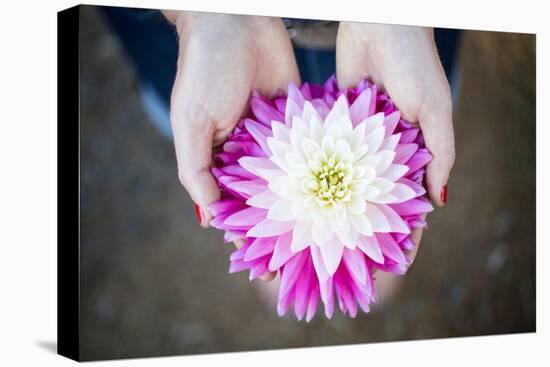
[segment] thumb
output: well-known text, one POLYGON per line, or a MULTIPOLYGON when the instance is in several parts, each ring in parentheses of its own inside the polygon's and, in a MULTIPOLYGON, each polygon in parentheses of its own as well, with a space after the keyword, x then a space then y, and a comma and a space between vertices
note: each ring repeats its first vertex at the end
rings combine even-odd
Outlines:
POLYGON ((206 119, 207 114, 203 113, 196 113, 190 114, 183 112, 184 116, 194 116, 192 121, 184 117, 178 117, 178 113, 173 113, 172 121, 178 169, 178 176, 181 183, 189 194, 196 205, 197 215, 200 225, 207 228, 212 218, 211 214, 207 209, 208 205, 220 199, 220 190, 214 178, 210 172, 212 153, 213 124, 206 119))

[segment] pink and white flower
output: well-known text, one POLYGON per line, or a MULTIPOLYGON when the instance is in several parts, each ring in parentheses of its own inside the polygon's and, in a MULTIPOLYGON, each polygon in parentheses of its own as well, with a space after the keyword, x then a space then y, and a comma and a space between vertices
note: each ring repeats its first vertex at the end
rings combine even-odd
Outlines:
POLYGON ((225 240, 245 239, 246 244, 231 255, 231 272, 249 269, 251 280, 269 271, 279 271, 281 278, 278 306, 279 315, 284 314, 293 302, 296 318, 310 320, 315 314, 319 297, 324 304, 326 317, 333 315, 335 294, 341 311, 355 317, 359 306, 365 312, 369 312, 369 304, 377 298, 372 273, 374 269, 403 275, 410 264, 405 252, 415 247, 410 238, 411 229, 427 225, 420 217, 433 209, 424 196, 426 192, 422 185, 425 166, 431 159, 418 128, 403 120, 386 93, 379 93, 375 85, 366 79, 354 88, 339 90, 334 76, 322 86, 305 84, 298 88, 290 83, 287 96, 280 95, 271 100, 254 93, 250 101, 251 115, 240 121, 221 151, 215 155, 215 166, 212 171, 222 190, 222 199, 208 207, 215 217, 211 224, 225 231, 225 240))

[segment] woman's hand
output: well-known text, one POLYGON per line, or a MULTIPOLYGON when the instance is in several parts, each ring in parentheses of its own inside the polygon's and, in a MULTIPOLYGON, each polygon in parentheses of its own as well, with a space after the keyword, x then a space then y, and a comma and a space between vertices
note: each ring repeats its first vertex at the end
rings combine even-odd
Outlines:
POLYGON ((166 17, 175 24, 180 38, 178 68, 171 98, 171 119, 180 181, 197 205, 200 224, 206 228, 212 218, 206 206, 220 198, 220 191, 210 172, 212 147, 222 144, 244 112, 251 90, 256 89, 266 96, 273 96, 278 89, 285 90, 290 81, 299 84, 299 75, 293 51, 288 34, 281 20, 277 18, 215 14, 175 12, 165 12, 166 17))
MULTIPOLYGON (((406 120, 419 123, 427 146, 434 158, 427 167, 426 182, 429 195, 432 201, 440 206, 445 205, 447 193, 447 183, 455 158, 452 118, 452 104, 449 86, 436 49, 432 29, 419 27, 356 23, 340 22, 337 41, 337 79, 340 87, 354 86, 368 75, 375 83, 384 87, 406 120)), ((412 232, 412 240, 418 245, 422 234, 421 228, 412 232)), ((409 255, 414 259, 418 246, 409 255)))

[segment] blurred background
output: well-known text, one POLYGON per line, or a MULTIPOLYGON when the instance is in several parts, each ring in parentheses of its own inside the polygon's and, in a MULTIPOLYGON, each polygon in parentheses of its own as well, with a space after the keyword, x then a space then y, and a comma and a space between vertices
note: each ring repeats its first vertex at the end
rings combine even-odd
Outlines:
MULTIPOLYGON (((291 311, 283 319, 277 316, 275 303, 265 297, 267 285, 259 281, 249 282, 247 273, 227 274, 232 246, 223 244, 221 232, 200 229, 195 216, 193 203, 178 182, 174 150, 169 135, 165 103, 173 81, 177 49, 174 31, 159 12, 80 6, 81 249, 81 358, 87 360, 314 346, 528 332, 535 332, 535 35, 512 33, 438 30, 438 47, 452 85, 457 159, 449 184, 448 206, 430 214, 417 259, 403 280, 401 289, 389 302, 351 320, 337 312, 331 321, 319 312, 310 323, 297 322, 291 311), (134 20, 147 22, 149 28, 141 28, 134 20), (159 55, 156 63, 150 62, 150 55, 159 55)), ((313 56, 332 52, 337 24, 329 21, 311 25, 287 20, 303 79, 318 82, 333 72, 334 62, 330 58, 313 56)))

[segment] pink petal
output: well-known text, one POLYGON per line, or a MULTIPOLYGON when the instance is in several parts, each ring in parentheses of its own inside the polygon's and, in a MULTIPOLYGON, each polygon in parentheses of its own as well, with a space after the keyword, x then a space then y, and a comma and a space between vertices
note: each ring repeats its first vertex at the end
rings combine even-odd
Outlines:
POLYGON ((407 130, 406 130, 402 132, 401 138, 400 141, 402 144, 409 143, 413 143, 415 140, 419 132, 419 129, 415 128, 407 130))
POLYGON ((396 153, 393 163, 401 164, 405 164, 414 154, 418 149, 418 145, 413 143, 409 144, 400 144, 397 146, 395 151, 396 153))
POLYGON ((225 219, 224 224, 230 226, 252 226, 262 221, 266 218, 267 212, 266 210, 250 207, 243 210, 237 212, 231 215, 225 219))
POLYGON ((251 281, 262 276, 263 275, 268 272, 265 262, 261 262, 251 268, 249 276, 249 280, 251 281))
POLYGON ((367 270, 366 262, 364 256, 360 251, 356 250, 351 250, 345 247, 343 257, 344 262, 351 275, 358 281, 362 284, 366 284, 367 270))
POLYGON ((232 182, 227 185, 228 188, 242 194, 247 198, 261 193, 267 190, 266 184, 264 180, 252 180, 250 181, 240 181, 232 182))
POLYGON ((413 172, 423 167, 427 164, 432 160, 432 155, 425 149, 419 149, 414 155, 407 163, 408 167, 409 165, 410 171, 408 172, 413 172))
POLYGON ((398 182, 404 184, 408 186, 414 191, 415 191, 417 197, 420 196, 424 195, 426 192, 425 188, 421 185, 414 181, 404 177, 403 177, 398 180, 398 182))
POLYGON ((306 260, 296 282, 295 289, 295 314, 298 320, 301 320, 304 316, 307 310, 308 305, 308 301, 311 290, 311 286, 312 282, 310 281, 311 275, 313 271, 311 261, 309 261, 309 256, 307 256, 306 260))
POLYGON ((370 108, 372 92, 370 89, 366 89, 357 97, 353 103, 350 108, 350 117, 352 122, 355 126, 368 117, 370 108))
POLYGON ((320 283, 325 283, 329 277, 328 271, 327 270, 324 264, 320 250, 318 246, 316 245, 312 245, 314 246, 310 246, 310 251, 313 264, 316 271, 316 273, 320 283))
POLYGON ((392 135, 400 119, 401 115, 400 111, 396 111, 385 117, 384 124, 386 128, 385 133, 385 137, 388 137, 392 135))
POLYGON ((268 237, 280 235, 289 231, 294 227, 294 221, 284 222, 273 221, 266 219, 252 227, 247 233, 247 237, 268 237))
POLYGON ((418 199, 414 199, 403 203, 390 205, 395 212, 401 216, 406 216, 410 215, 427 213, 433 211, 433 207, 430 203, 425 200, 418 199))
POLYGON ((409 234, 410 230, 408 226, 404 220, 392 209, 387 205, 381 204, 376 205, 384 214, 390 225, 391 232, 409 234))
POLYGON ((281 175, 282 171, 268 158, 259 157, 243 156, 238 161, 243 168, 259 177, 263 178, 269 181, 272 178, 281 175))
POLYGON ((277 304, 277 312, 279 316, 283 316, 288 310, 292 301, 294 298, 294 291, 287 293, 284 297, 280 297, 277 304))
POLYGON ((276 237, 272 237, 268 238, 257 238, 251 243, 246 252, 244 258, 245 261, 251 261, 268 254, 272 252, 273 250, 276 239, 276 237))
POLYGON ((272 258, 271 259, 268 268, 271 271, 275 271, 285 264, 288 260, 294 256, 294 253, 291 251, 290 246, 292 236, 292 232, 288 230, 288 232, 276 238, 276 241, 274 245, 272 258))
POLYGON ((260 124, 253 120, 249 119, 245 119, 244 124, 247 130, 265 153, 269 156, 272 154, 267 143, 267 137, 272 136, 271 130, 264 126, 265 125, 260 124))
POLYGON ((315 284, 311 291, 309 298, 307 312, 306 318, 306 322, 310 322, 316 313, 319 296, 318 284, 315 284))
POLYGON ((283 121, 284 118, 282 114, 274 108, 272 107, 261 99, 256 97, 251 97, 250 102, 250 106, 253 113, 256 117, 258 121, 265 125, 266 127, 270 127, 273 120, 278 121, 283 121))
POLYGON ((404 254, 391 235, 387 234, 376 234, 378 242, 382 251, 384 255, 393 260, 394 260, 400 264, 406 264, 407 260, 404 254))
POLYGON ((299 278, 308 257, 306 252, 301 252, 288 261, 281 270, 281 281, 279 289, 279 297, 283 297, 291 290, 295 283, 299 278))
POLYGON ((289 82, 287 94, 288 100, 290 100, 296 103, 301 110, 304 107, 305 99, 302 93, 298 87, 293 83, 291 82, 290 84, 289 82))
POLYGON ((395 196, 398 200, 393 203, 401 203, 405 201, 410 200, 416 197, 416 192, 411 188, 407 185, 397 182, 399 183, 395 183, 395 186, 391 192, 391 194, 395 196))

